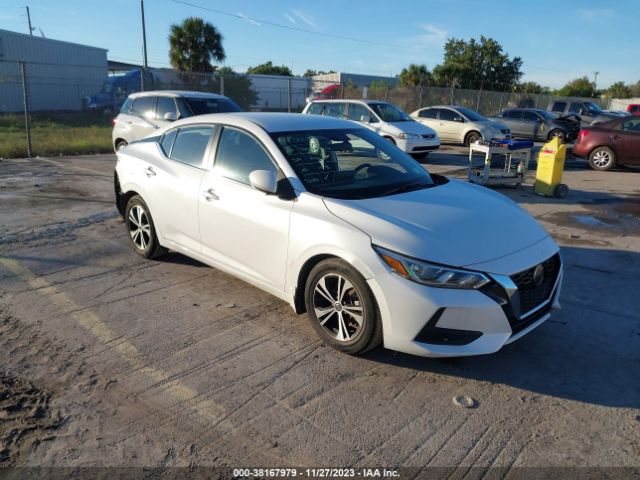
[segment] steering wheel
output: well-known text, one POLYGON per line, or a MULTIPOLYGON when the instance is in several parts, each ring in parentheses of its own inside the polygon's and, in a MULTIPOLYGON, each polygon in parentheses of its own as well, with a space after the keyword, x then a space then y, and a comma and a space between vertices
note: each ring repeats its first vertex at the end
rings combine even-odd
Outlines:
POLYGON ((355 168, 354 171, 354 176, 358 174, 362 169, 366 168, 370 168, 373 166, 369 163, 363 163, 355 168))

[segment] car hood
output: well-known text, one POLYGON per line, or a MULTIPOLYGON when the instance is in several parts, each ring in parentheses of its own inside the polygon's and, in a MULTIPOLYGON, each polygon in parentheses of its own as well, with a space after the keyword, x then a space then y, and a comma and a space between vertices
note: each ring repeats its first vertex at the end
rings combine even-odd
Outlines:
POLYGON ((479 125, 491 128, 495 130, 499 131, 503 129, 509 129, 509 127, 505 124, 501 122, 496 120, 488 119, 489 120, 473 122, 479 125))
POLYGON ((435 132, 433 129, 418 122, 414 120, 409 121, 393 122, 387 123, 389 129, 397 129, 397 133, 407 133, 423 135, 424 134, 434 134, 435 132))
POLYGON ((369 235, 373 244, 416 258, 448 265, 462 267, 493 260, 519 251, 548 237, 547 232, 526 212, 515 203, 503 195, 475 185, 453 180, 445 184, 426 189, 391 196, 360 200, 324 199, 325 204, 331 213, 369 235))

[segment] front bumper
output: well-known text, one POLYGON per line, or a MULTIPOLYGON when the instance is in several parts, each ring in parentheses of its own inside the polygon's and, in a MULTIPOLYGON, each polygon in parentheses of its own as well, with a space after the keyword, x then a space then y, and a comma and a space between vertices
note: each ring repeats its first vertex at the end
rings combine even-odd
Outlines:
POLYGON ((558 267, 551 292, 543 302, 526 312, 520 312, 517 286, 512 293, 513 282, 509 283, 514 274, 522 271, 522 256, 528 259, 523 263, 530 267, 535 266, 559 253, 555 244, 550 239, 517 254, 517 261, 511 262, 513 271, 504 270, 505 258, 494 264, 496 273, 491 273, 490 264, 484 269, 494 280, 487 289, 469 290, 434 288, 412 282, 391 272, 369 279, 369 284, 377 299, 382 314, 385 348, 428 357, 467 356, 494 353, 507 344, 519 339, 548 319, 553 308, 559 308, 559 296, 563 278, 562 265, 558 267))
POLYGON ((438 137, 434 137, 436 138, 428 139, 423 138, 417 139, 395 139, 397 147, 407 153, 416 153, 427 152, 437 150, 440 146, 440 141, 438 137))

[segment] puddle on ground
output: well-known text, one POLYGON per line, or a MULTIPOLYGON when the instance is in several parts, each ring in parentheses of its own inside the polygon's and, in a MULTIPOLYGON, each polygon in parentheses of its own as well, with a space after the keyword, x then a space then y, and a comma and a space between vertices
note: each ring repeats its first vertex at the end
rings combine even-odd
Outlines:
POLYGON ((579 222, 580 223, 591 226, 605 226, 608 225, 604 222, 592 216, 588 215, 573 215, 573 218, 579 222))

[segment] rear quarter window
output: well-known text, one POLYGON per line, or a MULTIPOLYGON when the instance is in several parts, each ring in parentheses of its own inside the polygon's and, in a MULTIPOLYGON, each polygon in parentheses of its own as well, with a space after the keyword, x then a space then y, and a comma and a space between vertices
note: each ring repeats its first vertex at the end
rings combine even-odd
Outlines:
POLYGON ((553 103, 551 111, 556 112, 564 112, 567 106, 567 104, 566 102, 562 102, 558 101, 553 103))
POLYGON ((314 114, 318 115, 321 114, 323 108, 323 104, 321 103, 312 103, 307 111, 308 114, 314 114))

